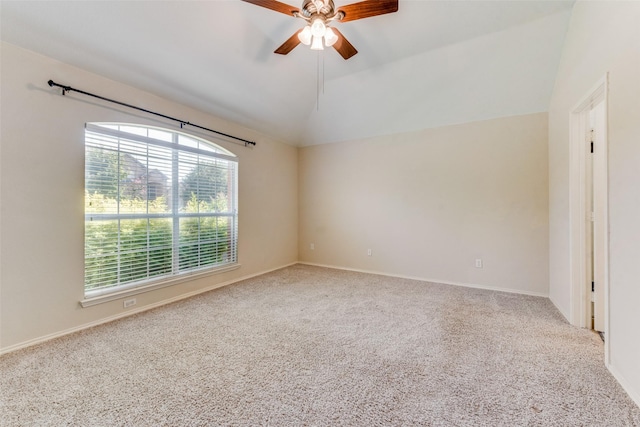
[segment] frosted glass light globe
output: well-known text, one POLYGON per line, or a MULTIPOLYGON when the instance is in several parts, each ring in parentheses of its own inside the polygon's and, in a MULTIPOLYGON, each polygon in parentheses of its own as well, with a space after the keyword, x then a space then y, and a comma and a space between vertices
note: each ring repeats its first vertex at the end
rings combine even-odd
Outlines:
POLYGON ((313 39, 311 46, 311 50, 324 50, 324 47, 322 41, 322 37, 318 37, 314 36, 313 39))
POLYGON ((310 45, 312 36, 311 31, 311 27, 309 26, 305 26, 302 31, 298 32, 298 37, 301 43, 305 45, 310 45))
POLYGON ((328 47, 332 46, 337 42, 338 38, 338 37, 333 30, 329 27, 327 27, 325 33, 324 37, 325 41, 325 45, 328 47))
POLYGON ((315 37, 322 38, 324 35, 326 30, 326 26, 322 19, 319 18, 315 18, 311 25, 311 34, 315 37))

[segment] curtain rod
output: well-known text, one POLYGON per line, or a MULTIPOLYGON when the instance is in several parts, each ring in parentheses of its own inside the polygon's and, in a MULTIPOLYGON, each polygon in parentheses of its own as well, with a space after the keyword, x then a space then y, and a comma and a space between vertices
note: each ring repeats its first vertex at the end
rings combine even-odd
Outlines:
POLYGON ((62 95, 64 95, 68 92, 74 91, 84 95, 90 96, 96 98, 141 111, 167 119, 175 121, 180 123, 180 128, 183 128, 184 125, 188 125, 200 129, 233 139, 243 142, 245 147, 251 145, 255 146, 256 142, 248 140, 221 132, 176 118, 122 102, 84 91, 57 83, 50 79, 47 84, 51 87, 56 86, 62 88, 62 95))

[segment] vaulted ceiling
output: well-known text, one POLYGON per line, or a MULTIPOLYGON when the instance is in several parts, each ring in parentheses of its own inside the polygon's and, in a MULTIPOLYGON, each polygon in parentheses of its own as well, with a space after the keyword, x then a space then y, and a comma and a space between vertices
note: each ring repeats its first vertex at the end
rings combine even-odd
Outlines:
MULTIPOLYGON (((547 111, 573 1, 437 1, 399 0, 399 12, 336 25, 360 53, 346 61, 330 48, 319 54, 302 44, 285 57, 272 52, 301 26, 302 21, 237 0, 197 1, 5 1, 0 2, 2 40, 196 108, 262 132, 284 142, 298 146, 341 141, 498 117, 547 111)), ((354 1, 335 0, 337 6, 354 1)))

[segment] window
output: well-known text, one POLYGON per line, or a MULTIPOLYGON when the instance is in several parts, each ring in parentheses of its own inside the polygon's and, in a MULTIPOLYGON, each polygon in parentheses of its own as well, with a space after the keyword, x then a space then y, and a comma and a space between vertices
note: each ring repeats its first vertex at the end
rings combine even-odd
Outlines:
POLYGON ((237 264, 237 159, 232 153, 207 141, 182 133, 164 129, 124 124, 88 123, 85 132, 85 297, 89 298, 134 287, 138 287, 173 277, 237 264))

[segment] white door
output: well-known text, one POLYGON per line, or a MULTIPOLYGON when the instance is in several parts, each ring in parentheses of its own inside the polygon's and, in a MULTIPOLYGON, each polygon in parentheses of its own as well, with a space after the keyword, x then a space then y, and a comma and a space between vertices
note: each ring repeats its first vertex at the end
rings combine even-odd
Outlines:
POLYGON ((589 115, 593 141, 592 168, 593 196, 592 201, 593 217, 593 235, 592 239, 593 245, 593 302, 594 330, 603 332, 605 328, 605 293, 606 267, 607 223, 607 202, 606 198, 607 192, 607 157, 605 140, 606 136, 606 122, 604 102, 599 102, 592 109, 589 115))

